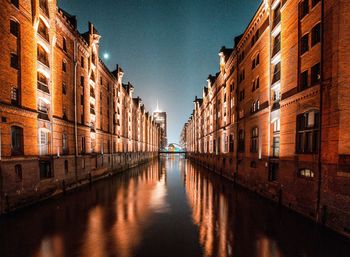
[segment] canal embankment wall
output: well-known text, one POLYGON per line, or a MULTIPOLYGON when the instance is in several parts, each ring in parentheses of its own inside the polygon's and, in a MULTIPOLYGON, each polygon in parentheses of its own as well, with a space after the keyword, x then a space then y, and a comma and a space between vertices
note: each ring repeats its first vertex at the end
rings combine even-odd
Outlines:
POLYGON ((36 158, 28 158, 5 160, 0 160, 0 215, 5 214, 42 201, 48 199, 60 196, 66 192, 71 191, 99 180, 130 169, 139 165, 146 163, 151 160, 158 157, 158 152, 129 152, 127 153, 101 154, 94 154, 75 156, 65 156, 47 157, 45 160, 36 158), (15 167, 20 162, 22 174, 21 183, 18 183, 15 167))
MULTIPOLYGON (((280 161, 281 169, 285 175, 280 174, 280 180, 285 182, 269 181, 267 176, 268 172, 268 158, 262 158, 258 160, 251 160, 248 158, 238 158, 229 154, 221 154, 187 153, 186 157, 203 167, 241 186, 283 206, 306 217, 311 220, 348 238, 350 238, 350 204, 350 199, 338 198, 323 192, 324 185, 318 185, 322 188, 317 188, 314 183, 310 182, 307 191, 297 187, 293 181, 289 181, 283 178, 283 176, 287 177, 289 172, 296 170, 295 164, 289 161, 280 161), (343 209, 330 208, 325 205, 327 201, 337 202, 342 201, 343 209), (322 206, 318 209, 318 203, 322 206)), ((331 167, 322 167, 328 171, 331 167)))

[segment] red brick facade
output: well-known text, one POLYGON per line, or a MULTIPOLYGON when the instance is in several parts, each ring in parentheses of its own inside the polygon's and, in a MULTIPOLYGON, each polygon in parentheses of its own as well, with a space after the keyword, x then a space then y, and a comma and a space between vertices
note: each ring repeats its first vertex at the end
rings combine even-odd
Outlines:
POLYGON ((245 32, 235 39, 234 49, 220 49, 220 71, 214 76, 208 76, 208 86, 203 89, 203 98, 195 98, 195 110, 183 129, 182 141, 186 146, 190 157, 229 178, 247 187, 343 234, 349 236, 350 230, 350 130, 345 126, 350 116, 349 100, 350 96, 349 42, 350 36, 346 27, 350 20, 350 2, 345 0, 273 0, 263 1, 245 32))
POLYGON ((3 54, 0 63, 0 115, 1 119, 0 130, 0 214, 40 198, 46 198, 99 176, 135 165, 155 156, 159 147, 159 128, 145 109, 140 98, 133 98, 133 85, 122 83, 123 71, 117 64, 116 71, 110 71, 99 58, 99 43, 101 36, 91 23, 87 32, 82 34, 78 31, 75 17, 58 8, 55 1, 41 0, 32 1, 26 0, 0 0, 0 45, 3 54))

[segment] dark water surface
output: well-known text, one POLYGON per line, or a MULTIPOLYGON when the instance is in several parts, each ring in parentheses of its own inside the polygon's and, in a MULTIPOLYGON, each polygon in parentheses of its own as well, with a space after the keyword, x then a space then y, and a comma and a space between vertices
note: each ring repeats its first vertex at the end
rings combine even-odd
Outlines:
POLYGON ((34 206, 0 219, 0 256, 33 257, 60 257, 71 256, 94 257, 129 257, 133 256, 148 257, 193 257, 197 256, 244 257, 350 257, 350 243, 342 238, 321 229, 298 215, 277 206, 245 190, 233 187, 231 183, 195 165, 181 156, 173 155, 140 167, 106 180, 101 181, 93 185, 58 199, 34 206))

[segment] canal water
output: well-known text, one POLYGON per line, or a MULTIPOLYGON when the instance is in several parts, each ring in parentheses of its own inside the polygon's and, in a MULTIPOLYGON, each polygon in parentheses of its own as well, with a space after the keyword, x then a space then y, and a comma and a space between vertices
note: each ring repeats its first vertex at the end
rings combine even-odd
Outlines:
POLYGON ((116 176, 96 183, 61 198, 30 207, 0 219, 0 256, 29 257, 66 257, 70 256, 93 257, 129 257, 133 256, 146 257, 194 257, 198 256, 215 257, 346 257, 350 257, 350 243, 337 235, 321 229, 302 217, 278 206, 230 183, 216 175, 201 168, 180 155, 170 155, 116 176))

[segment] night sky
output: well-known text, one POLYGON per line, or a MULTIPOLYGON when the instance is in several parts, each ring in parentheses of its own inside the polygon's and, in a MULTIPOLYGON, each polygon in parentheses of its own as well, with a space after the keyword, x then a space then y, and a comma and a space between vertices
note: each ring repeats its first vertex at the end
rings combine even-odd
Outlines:
POLYGON ((215 74, 219 69, 218 52, 222 46, 232 47, 234 37, 242 33, 252 18, 262 0, 106 0, 102 1, 90 0, 58 0, 58 5, 71 14, 77 16, 80 33, 88 30, 88 21, 91 21, 102 36, 100 44, 100 56, 107 52, 110 56, 105 62, 112 71, 118 63, 124 70, 124 83, 130 81, 135 87, 135 98, 138 94, 142 98, 147 110, 152 111, 156 108, 156 103, 159 98, 159 108, 168 113, 168 142, 178 142, 182 127, 191 114, 195 95, 201 96, 203 87, 209 74, 215 74))

